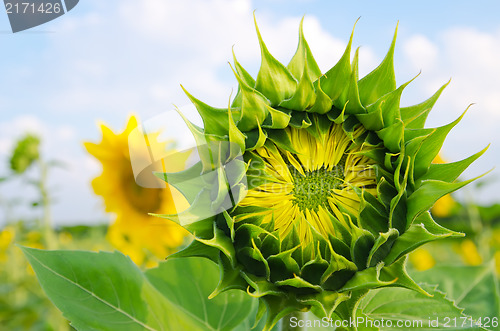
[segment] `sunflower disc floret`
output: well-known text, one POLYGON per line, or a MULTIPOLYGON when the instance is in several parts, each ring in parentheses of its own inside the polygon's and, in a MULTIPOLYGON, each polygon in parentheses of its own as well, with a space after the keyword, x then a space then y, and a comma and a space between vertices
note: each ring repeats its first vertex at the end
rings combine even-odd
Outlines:
POLYGON ((289 312, 311 310, 319 317, 347 318, 353 315, 354 303, 369 290, 389 286, 399 286, 425 293, 405 272, 406 254, 427 242, 460 234, 442 227, 433 221, 429 210, 436 200, 472 181, 454 182, 457 178, 485 149, 461 161, 444 164, 432 164, 447 134, 463 118, 438 128, 424 128, 426 117, 447 83, 427 100, 415 106, 400 107, 400 96, 409 82, 397 87, 393 65, 396 34, 382 63, 365 77, 358 79, 358 50, 350 62, 352 34, 344 54, 334 67, 322 74, 304 37, 301 22, 297 52, 286 67, 269 53, 256 25, 262 58, 261 67, 255 80, 234 58, 233 70, 240 87, 229 108, 212 108, 186 92, 203 119, 203 129, 186 121, 198 143, 208 147, 200 149, 200 163, 182 172, 158 174, 182 192, 191 205, 185 212, 173 215, 159 215, 182 224, 196 238, 190 246, 171 257, 203 256, 220 265, 221 279, 212 296, 229 289, 240 289, 261 300, 260 317, 267 310, 267 330, 289 312), (187 177, 192 179, 189 186, 182 183, 187 177), (214 215, 206 217, 208 209, 214 215))

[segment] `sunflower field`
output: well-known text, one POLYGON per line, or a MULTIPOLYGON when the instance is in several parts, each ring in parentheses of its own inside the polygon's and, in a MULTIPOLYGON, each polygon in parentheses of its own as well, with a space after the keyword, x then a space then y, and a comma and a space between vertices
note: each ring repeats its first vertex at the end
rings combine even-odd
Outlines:
POLYGON ((447 125, 427 127, 426 119, 447 86, 446 81, 424 100, 409 106, 399 104, 405 89, 414 79, 396 85, 395 55, 397 26, 383 61, 361 78, 359 49, 353 49, 354 28, 339 60, 325 72, 321 70, 310 48, 300 21, 297 49, 287 64, 272 55, 255 19, 255 28, 261 57, 256 76, 239 61, 235 50, 229 69, 238 85, 225 108, 211 106, 181 87, 203 121, 201 126, 191 122, 180 109, 176 109, 197 145, 182 149, 179 135, 145 129, 138 116, 121 117, 122 128, 100 124, 100 142, 88 138, 80 147, 101 169, 89 185, 109 219, 100 225, 55 226, 51 212, 55 189, 49 185, 49 178, 64 170, 64 165, 46 158, 43 152, 44 137, 26 131, 15 143, 7 160, 8 170, 1 179, 0 185, 31 185, 38 198, 26 208, 34 209, 36 217, 17 218, 11 207, 21 203, 8 196, 0 196, 6 219, 0 226, 0 330, 390 330, 500 330, 500 203, 483 204, 471 198, 489 181, 488 172, 471 179, 461 174, 487 151, 489 146, 476 146, 475 153, 459 161, 446 160, 445 138, 460 121, 467 122, 466 111, 447 125), (468 194, 454 195, 460 189, 468 194))

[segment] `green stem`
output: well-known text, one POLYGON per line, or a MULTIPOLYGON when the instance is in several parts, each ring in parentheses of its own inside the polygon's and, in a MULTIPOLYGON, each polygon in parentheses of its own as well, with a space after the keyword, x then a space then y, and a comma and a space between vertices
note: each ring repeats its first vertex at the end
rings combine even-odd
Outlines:
POLYGON ((488 238, 491 238, 491 227, 487 225, 482 221, 478 206, 473 195, 470 190, 465 190, 466 202, 466 210, 470 224, 472 229, 475 234, 475 242, 477 246, 481 259, 492 258, 490 254, 490 250, 488 242, 488 238))
POLYGON ((47 249, 53 249, 57 248, 57 244, 54 231, 53 230, 51 222, 50 197, 47 188, 48 170, 48 166, 39 158, 40 174, 39 189, 41 196, 41 202, 43 210, 42 226, 43 230, 45 245, 47 249))
POLYGON ((282 318, 281 322, 281 326, 280 330, 283 331, 305 331, 307 327, 301 327, 297 325, 297 326, 294 327, 292 326, 298 324, 299 321, 305 322, 306 316, 305 314, 299 311, 295 312, 291 313, 282 318))

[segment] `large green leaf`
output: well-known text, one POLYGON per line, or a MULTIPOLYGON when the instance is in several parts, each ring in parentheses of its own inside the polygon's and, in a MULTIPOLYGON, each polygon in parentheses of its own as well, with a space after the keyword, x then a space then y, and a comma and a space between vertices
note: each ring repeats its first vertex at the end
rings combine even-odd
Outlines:
POLYGON ((216 287, 219 280, 219 274, 218 267, 212 262, 206 259, 198 258, 180 258, 178 259, 170 259, 160 264, 158 268, 147 270, 145 274, 148 280, 173 303, 179 306, 200 320, 204 321, 207 330, 231 330, 242 323, 257 305, 257 300, 242 291, 232 290, 221 293, 214 298, 209 299, 210 294, 216 287))
POLYGON ((255 300, 241 292, 229 291, 212 300, 208 300, 209 294, 217 284, 218 272, 214 264, 203 259, 193 258, 170 260, 144 273, 127 257, 118 252, 47 251, 23 247, 23 251, 31 264, 46 294, 71 322, 77 330, 230 330, 243 321, 256 305, 255 300))
MULTIPOLYGON (((307 330, 339 330, 334 327, 344 322, 345 330, 388 330, 483 330, 495 328, 481 328, 473 323, 468 315, 465 315, 462 308, 457 307, 456 302, 451 299, 449 294, 444 293, 437 289, 435 285, 422 285, 424 289, 434 296, 430 297, 421 293, 401 288, 386 288, 370 291, 361 300, 356 314, 356 318, 352 321, 335 319, 331 320, 318 318, 311 313, 303 316, 302 324, 307 326, 307 330)), ((442 268, 446 273, 429 271, 421 273, 416 277, 432 281, 436 280, 445 281, 449 286, 451 292, 462 287, 459 282, 445 280, 455 279, 462 273, 456 268, 442 268)), ((493 304, 490 300, 480 297, 474 298, 476 304, 484 301, 493 304)), ((477 274, 485 274, 480 266, 477 274)), ((492 274, 487 272, 487 279, 492 274)), ((484 310, 481 316, 486 316, 484 310)), ((470 304, 475 304, 471 299, 470 304)), ((479 304, 479 309, 484 306, 479 304)), ((480 292, 484 294, 485 290, 480 292)))
POLYGON ((453 298, 458 306, 465 309, 464 313, 471 316, 478 321, 481 317, 484 323, 486 317, 492 318, 500 316, 500 294, 498 280, 494 271, 494 264, 483 266, 459 266, 455 267, 449 266, 439 266, 423 272, 418 272, 414 273, 414 277, 417 281, 439 285, 439 290, 446 292, 448 297, 453 298))
POLYGON ((380 326, 379 330, 481 330, 481 328, 475 326, 469 317, 463 314, 462 309, 457 307, 455 303, 444 293, 439 291, 433 286, 426 285, 422 287, 429 293, 433 294, 433 298, 411 290, 399 288, 386 288, 370 291, 361 301, 359 308, 359 317, 373 320, 373 325, 368 322, 362 322, 365 324, 358 324, 358 330, 365 330, 362 326, 380 326), (383 318, 384 324, 375 324, 375 320, 381 323, 383 318))
POLYGON ((48 251, 22 247, 23 251, 33 268, 43 289, 47 295, 77 330, 85 330, 206 330, 203 321, 191 317, 170 301, 149 283, 143 274, 131 260, 120 253, 72 251, 48 251))

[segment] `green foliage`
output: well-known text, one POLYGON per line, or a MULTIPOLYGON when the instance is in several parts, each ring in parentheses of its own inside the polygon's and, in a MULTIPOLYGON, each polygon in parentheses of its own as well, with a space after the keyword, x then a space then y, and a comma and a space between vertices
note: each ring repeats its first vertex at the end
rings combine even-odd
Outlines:
POLYGON ((31 164, 39 159, 39 151, 40 139, 36 136, 31 134, 27 134, 22 138, 18 140, 14 150, 10 159, 10 166, 13 171, 18 174, 24 173, 31 165, 31 164))
MULTIPOLYGON (((428 330, 445 329, 457 330, 460 329, 471 329, 476 330, 480 329, 469 317, 463 313, 463 309, 459 308, 449 295, 438 290, 435 285, 431 286, 426 286, 422 285, 425 290, 433 296, 431 297, 419 293, 397 288, 391 288, 375 290, 368 293, 361 302, 359 308, 359 315, 372 320, 380 320, 391 321, 396 326, 399 320, 406 324, 402 324, 408 329, 428 330), (456 328, 453 321, 457 321, 456 328)), ((390 330, 386 322, 385 327, 379 328, 382 330, 390 330)))
POLYGON ((33 272, 19 248, 15 246, 15 242, 41 247, 42 238, 39 232, 20 221, 0 228, 0 330, 17 331, 29 330, 36 331, 60 331, 69 330, 69 323, 53 305, 41 289, 33 272))
POLYGON ((448 298, 453 298, 456 305, 464 309, 464 313, 470 316, 475 320, 486 317, 500 317, 500 299, 499 280, 495 274, 494 263, 490 263, 482 266, 438 266, 426 271, 414 273, 414 278, 420 282, 425 282, 429 284, 439 284, 438 289, 446 294, 448 298))
POLYGON ((212 291, 219 278, 217 266, 211 262, 201 258, 188 258, 186 259, 174 259, 161 263, 158 268, 147 270, 145 274, 150 283, 172 302, 205 323, 207 329, 214 330, 231 330, 239 325, 247 316, 253 310, 257 307, 257 302, 249 297, 242 291, 230 291, 209 300, 209 295, 212 291))
MULTIPOLYGON (((497 330, 500 313, 498 280, 494 272, 493 263, 486 266, 457 266, 453 267, 441 266, 422 272, 417 272, 413 276, 431 296, 401 288, 386 288, 370 291, 362 298, 356 312, 355 319, 360 322, 357 326, 357 330, 392 330, 396 329, 441 330, 497 330), (402 327, 397 329, 397 323, 401 323, 402 327)), ((334 330, 335 323, 341 323, 342 319, 338 317, 328 321, 322 320, 309 313, 306 317, 310 326, 307 330, 334 330)), ((348 330, 356 330, 349 326, 348 330)))
POLYGON ((207 300, 211 290, 215 285, 217 276, 217 268, 209 261, 194 258, 163 262, 157 269, 151 269, 143 273, 126 257, 118 252, 110 253, 102 252, 98 253, 79 251, 46 251, 24 247, 23 251, 30 262, 44 290, 49 297, 71 322, 76 329, 83 330, 162 330, 230 330, 242 323, 255 308, 256 302, 242 293, 226 292, 214 300, 207 300))

